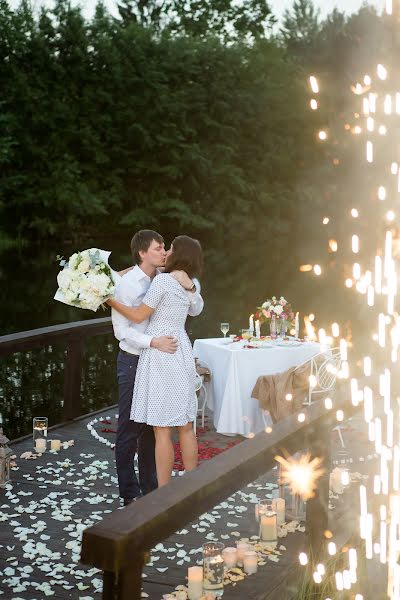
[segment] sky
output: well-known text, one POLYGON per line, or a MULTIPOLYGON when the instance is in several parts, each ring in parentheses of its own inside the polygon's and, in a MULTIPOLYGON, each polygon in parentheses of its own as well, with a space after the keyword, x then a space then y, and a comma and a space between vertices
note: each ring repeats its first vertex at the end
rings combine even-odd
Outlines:
MULTIPOLYGON (((319 8, 322 16, 324 16, 332 11, 335 7, 342 11, 344 11, 349 14, 356 12, 363 5, 363 0, 314 0, 314 5, 319 8)), ((286 8, 290 8, 293 4, 293 0, 269 0, 270 5, 277 17, 281 17, 286 8)), ((383 0, 369 0, 369 4, 376 6, 380 10, 384 4, 383 0)))
MULTIPOLYGON (((340 10, 344 11, 349 14, 358 11, 364 0, 314 0, 315 6, 319 8, 321 12, 321 16, 324 16, 336 7, 340 10)), ((282 16, 286 8, 290 8, 293 4, 293 0, 269 0, 269 4, 278 18, 282 16)), ((73 0, 74 4, 80 4, 84 9, 84 14, 90 17, 97 0, 73 0)), ((103 0, 113 14, 117 15, 116 6, 117 0, 103 0)), ((384 0, 369 0, 368 3, 374 5, 380 10, 384 5, 384 0)), ((51 0, 32 0, 33 5, 45 4, 51 6, 51 0)), ((10 0, 11 6, 18 6, 19 0, 10 0)))

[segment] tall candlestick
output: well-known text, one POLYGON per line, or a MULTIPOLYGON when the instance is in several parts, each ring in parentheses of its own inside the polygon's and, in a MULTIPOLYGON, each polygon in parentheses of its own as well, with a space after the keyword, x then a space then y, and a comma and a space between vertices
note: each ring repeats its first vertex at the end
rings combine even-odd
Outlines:
POLYGON ((199 566, 188 567, 188 596, 189 600, 199 600, 203 593, 203 567, 199 566))
POLYGON ((252 336, 254 335, 254 316, 252 313, 249 318, 249 329, 252 336))
POLYGON ((297 311, 295 318, 295 338, 298 338, 299 336, 299 314, 297 311))
POLYGON ((255 336, 256 338, 260 338, 260 321, 258 320, 256 320, 255 325, 255 336))

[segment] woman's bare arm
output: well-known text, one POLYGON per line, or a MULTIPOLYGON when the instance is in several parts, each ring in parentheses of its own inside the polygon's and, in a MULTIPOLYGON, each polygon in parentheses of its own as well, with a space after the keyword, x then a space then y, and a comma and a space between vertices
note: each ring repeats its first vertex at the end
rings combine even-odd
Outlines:
POLYGON ((147 319, 154 313, 154 309, 142 303, 139 307, 135 308, 125 305, 114 299, 109 299, 107 302, 109 305, 129 320, 133 322, 138 324, 147 319))

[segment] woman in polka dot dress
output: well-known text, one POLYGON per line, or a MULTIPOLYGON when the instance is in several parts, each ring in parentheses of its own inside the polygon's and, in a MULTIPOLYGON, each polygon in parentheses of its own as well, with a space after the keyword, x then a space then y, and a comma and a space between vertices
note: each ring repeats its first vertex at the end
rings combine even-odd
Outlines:
POLYGON ((192 278, 199 275, 202 267, 202 250, 199 242, 187 236, 179 236, 173 242, 167 254, 165 272, 155 277, 139 308, 129 307, 112 299, 108 303, 132 322, 139 323, 146 319, 150 319, 145 333, 152 336, 174 336, 178 342, 178 348, 176 354, 168 354, 151 347, 143 349, 140 355, 134 389, 131 413, 131 419, 140 423, 146 423, 154 427, 156 444, 155 452, 158 482, 160 487, 170 481, 174 460, 174 452, 172 440, 172 428, 177 426, 185 471, 191 471, 197 467, 197 441, 193 429, 193 422, 196 417, 195 366, 191 343, 185 330, 185 324, 188 314, 195 317, 202 309, 202 303, 199 311, 194 314, 190 310, 190 295, 194 290, 192 278))

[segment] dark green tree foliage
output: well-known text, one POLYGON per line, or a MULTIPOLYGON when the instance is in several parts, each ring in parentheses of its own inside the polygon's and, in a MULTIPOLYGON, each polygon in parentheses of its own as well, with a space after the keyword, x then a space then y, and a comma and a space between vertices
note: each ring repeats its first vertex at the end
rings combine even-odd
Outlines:
MULTIPOLYGON (((246 41, 227 44, 220 37, 196 35, 172 36, 168 31, 154 37, 154 30, 137 23, 113 19, 100 4, 90 22, 84 20, 79 9, 59 0, 52 12, 43 8, 37 18, 26 3, 13 12, 4 0, 0 0, 1 55, 0 68, 1 135, 0 226, 4 246, 7 239, 77 238, 92 231, 120 231, 123 224, 131 230, 149 225, 166 233, 185 230, 201 235, 202 230, 210 232, 217 245, 250 234, 255 240, 288 227, 293 186, 307 134, 304 123, 305 113, 302 83, 276 43, 261 39, 250 45, 246 41)), ((214 10, 223 12, 217 2, 214 10)))

